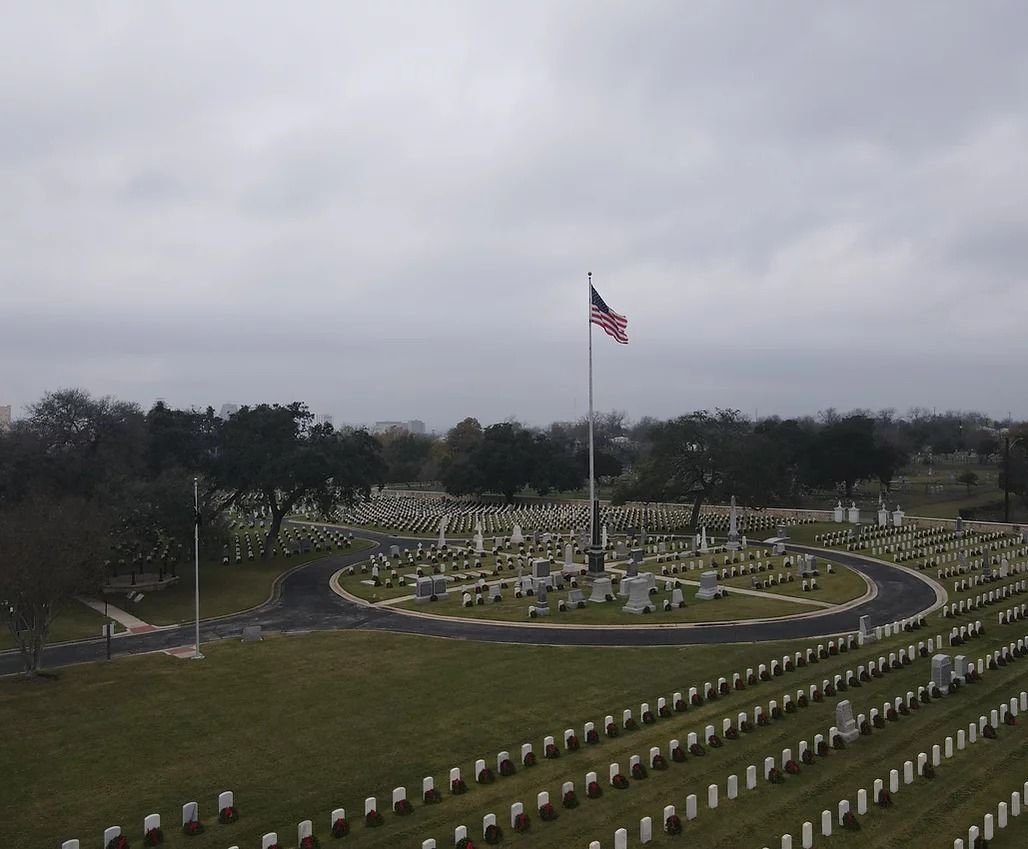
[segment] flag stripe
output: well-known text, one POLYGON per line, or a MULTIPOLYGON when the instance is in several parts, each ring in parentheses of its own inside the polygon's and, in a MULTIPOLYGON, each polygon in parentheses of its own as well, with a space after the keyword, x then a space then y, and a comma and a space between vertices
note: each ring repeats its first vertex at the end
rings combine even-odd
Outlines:
POLYGON ((628 320, 627 318, 612 311, 598 294, 595 289, 591 287, 591 304, 590 323, 598 325, 609 335, 621 344, 628 344, 628 339, 626 331, 628 320))

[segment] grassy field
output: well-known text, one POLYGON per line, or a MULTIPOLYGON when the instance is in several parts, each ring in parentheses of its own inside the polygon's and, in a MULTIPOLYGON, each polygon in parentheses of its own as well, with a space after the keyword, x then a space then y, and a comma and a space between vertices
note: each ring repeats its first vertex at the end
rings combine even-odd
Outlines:
MULTIPOLYGON (((202 563, 200 569, 200 612, 202 618, 210 618, 242 611, 261 604, 269 597, 275 580, 284 573, 306 562, 335 554, 356 552, 372 547, 372 542, 356 539, 349 548, 331 552, 312 552, 287 558, 282 556, 273 559, 226 565, 216 562, 202 563)), ((192 568, 180 569, 180 581, 167 589, 146 594, 140 602, 134 603, 120 596, 110 595, 109 600, 141 619, 154 625, 169 625, 192 620, 194 616, 194 589, 192 568)))
MULTIPOLYGON (((101 629, 107 621, 102 614, 76 601, 70 600, 53 621, 49 637, 49 643, 96 638, 101 637, 101 629)), ((12 635, 5 628, 0 630, 0 651, 15 648, 16 644, 12 635)), ((116 633, 124 630, 121 626, 116 626, 116 633)))
MULTIPOLYGON (((505 847, 585 847, 594 838, 609 847, 615 827, 625 826, 635 842, 640 815, 655 817, 655 846, 775 847, 784 831, 798 837, 802 821, 819 822, 820 812, 898 767, 1025 687, 1028 659, 985 674, 984 680, 908 715, 774 786, 762 782, 733 802, 723 798, 726 775, 744 775, 745 768, 834 724, 834 698, 813 704, 736 740, 617 791, 607 786, 601 800, 584 799, 583 775, 616 760, 626 772, 628 758, 703 727, 799 688, 946 629, 942 626, 841 655, 641 728, 518 772, 455 798, 444 791, 447 769, 459 765, 468 779, 478 756, 495 766, 495 753, 531 740, 541 756, 541 737, 611 714, 656 698, 780 656, 809 643, 633 649, 554 648, 481 644, 357 632, 279 637, 246 646, 232 640, 204 646, 206 661, 194 663, 156 655, 65 669, 58 681, 0 680, 0 761, 6 768, 0 788, 0 846, 56 847, 63 838, 81 837, 83 849, 99 849, 102 828, 120 823, 137 846, 145 814, 161 812, 169 849, 256 846, 262 833, 275 830, 284 846, 295 846, 295 823, 310 816, 324 845, 336 845, 327 833, 329 810, 345 806, 354 831, 341 845, 360 847, 415 846, 432 835, 446 848, 455 826, 464 823, 478 843, 482 815, 494 811, 505 828, 505 847), (575 781, 582 805, 545 824, 535 813, 535 792, 546 788, 556 802, 563 780, 575 781), (699 796, 699 815, 677 839, 658 833, 662 805, 674 803, 683 814, 687 793, 699 796), (186 839, 177 828, 181 803, 198 799, 207 834, 186 839), (231 827, 216 823, 216 793, 232 788, 243 817, 231 827), (509 804, 521 799, 532 819, 532 834, 519 836, 507 828, 509 804), (367 829, 360 820, 364 796, 376 795, 387 820, 381 829, 367 829), (404 784, 416 810, 405 819, 388 812, 390 790, 404 784), (420 779, 433 774, 445 797, 436 807, 420 803, 420 779), (710 783, 722 786, 722 808, 715 814, 704 805, 710 783)), ((942 764, 935 779, 901 787, 892 809, 868 813, 858 833, 836 832, 830 843, 851 847, 952 846, 952 840, 1020 785, 1028 770, 1024 724, 999 728, 997 741, 982 740, 942 764)), ((928 680, 929 661, 922 659, 846 693, 860 712, 928 680)), ((962 650, 973 658, 1024 634, 1021 626, 993 626, 962 650)), ((1018 821, 992 843, 998 849, 1024 846, 1025 824, 1018 821)))

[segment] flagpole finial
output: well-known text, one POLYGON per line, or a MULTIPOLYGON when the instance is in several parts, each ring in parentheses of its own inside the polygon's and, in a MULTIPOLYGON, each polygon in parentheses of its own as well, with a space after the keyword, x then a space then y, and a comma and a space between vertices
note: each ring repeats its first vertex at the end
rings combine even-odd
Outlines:
POLYGON ((591 279, 592 273, 590 270, 589 272, 587 272, 588 277, 591 279))

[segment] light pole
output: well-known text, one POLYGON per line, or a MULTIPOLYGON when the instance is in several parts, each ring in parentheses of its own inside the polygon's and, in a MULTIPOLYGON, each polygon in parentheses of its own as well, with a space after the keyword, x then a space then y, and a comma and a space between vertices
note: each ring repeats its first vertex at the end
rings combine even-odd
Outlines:
MULTIPOLYGON (((1009 524, 1010 518, 1010 506, 1009 502, 1010 486, 1010 455, 1011 441, 1009 435, 1004 436, 1004 522, 1009 524)), ((1016 437, 1012 444, 1016 445, 1022 442, 1023 437, 1016 437)))
POLYGON ((195 650, 192 659, 204 659, 200 649, 200 629, 199 622, 200 618, 199 605, 199 538, 200 516, 198 502, 198 479, 194 476, 194 569, 195 603, 195 650))

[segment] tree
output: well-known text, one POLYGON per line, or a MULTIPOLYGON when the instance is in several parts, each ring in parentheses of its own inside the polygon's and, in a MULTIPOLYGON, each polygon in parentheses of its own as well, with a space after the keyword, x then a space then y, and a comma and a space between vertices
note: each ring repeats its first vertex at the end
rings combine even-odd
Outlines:
POLYGON ((46 495, 34 494, 0 512, 0 617, 13 637, 21 655, 26 675, 38 675, 41 669, 43 652, 53 621, 76 594, 97 590, 103 581, 104 560, 110 549, 106 518, 97 504, 78 497, 56 498, 46 495))
POLYGON ((968 498, 971 494, 971 488, 978 485, 979 479, 977 473, 971 471, 967 471, 962 473, 956 478, 957 482, 964 484, 966 486, 968 498))
POLYGON ((264 544, 264 557, 271 558, 284 517, 295 509, 303 508, 314 510, 329 519, 338 507, 352 505, 358 498, 370 496, 371 487, 381 483, 385 470, 378 442, 364 430, 335 431, 330 424, 312 425, 313 416, 304 404, 295 402, 285 406, 260 404, 254 407, 244 406, 224 424, 222 450, 212 469, 213 482, 221 490, 232 491, 253 499, 267 508, 272 518, 264 544))
POLYGON ((382 458, 385 465, 384 481, 388 483, 399 483, 419 481, 423 479, 423 472, 430 458, 435 439, 426 435, 403 432, 390 432, 379 436, 378 440, 382 447, 382 458))
POLYGON ((649 451, 630 474, 620 479, 615 486, 614 498, 617 503, 626 500, 659 501, 676 501, 686 499, 692 502, 691 528, 697 527, 702 504, 719 495, 729 494, 726 481, 731 487, 749 485, 748 470, 753 468, 735 461, 740 448, 750 432, 750 424, 736 410, 717 410, 713 415, 704 410, 651 426, 649 451))
POLYGON ((855 483, 874 474, 880 459, 875 441, 873 420, 864 415, 851 415, 844 418, 835 417, 818 433, 811 447, 811 463, 809 471, 812 482, 826 486, 844 485, 846 497, 851 499, 855 483))

